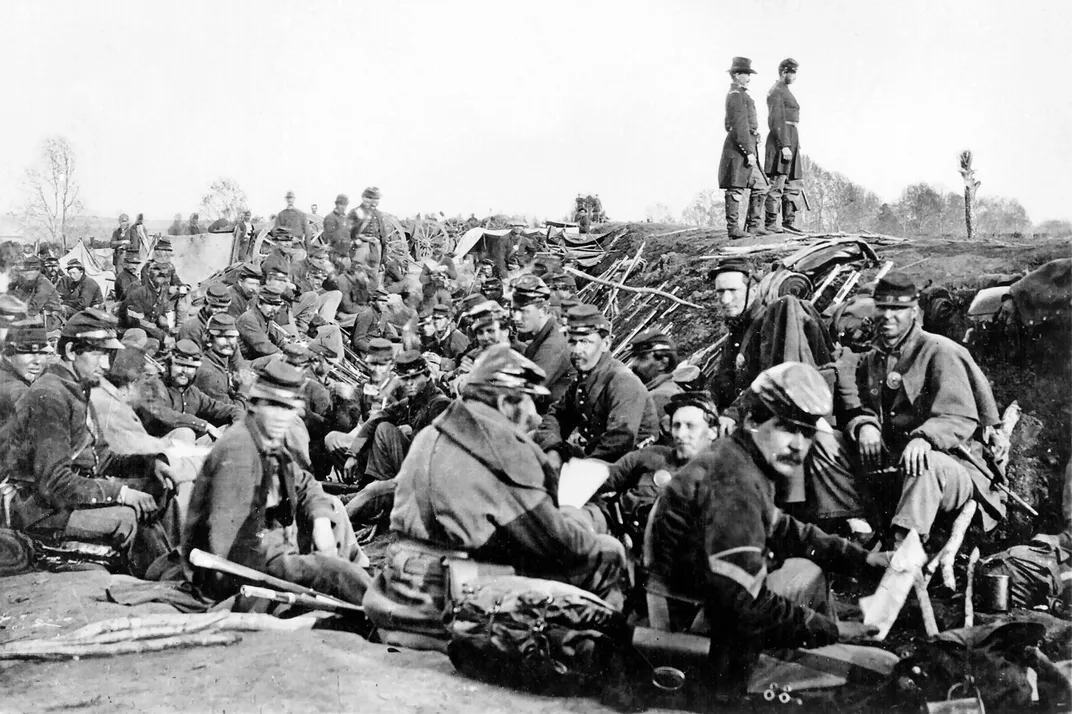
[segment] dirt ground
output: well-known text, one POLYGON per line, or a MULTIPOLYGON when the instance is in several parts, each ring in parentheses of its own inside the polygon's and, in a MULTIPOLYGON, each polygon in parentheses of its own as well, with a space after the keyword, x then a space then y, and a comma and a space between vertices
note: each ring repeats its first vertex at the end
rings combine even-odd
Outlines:
MULTIPOLYGON (((457 674, 445 654, 412 651, 373 644, 351 633, 315 630, 291 633, 243 633, 241 643, 226 647, 206 647, 118 657, 53 663, 0 662, 0 713, 73 711, 104 714, 119 712, 199 712, 219 714, 246 712, 355 712, 445 714, 469 712, 508 712, 512 714, 548 714, 552 712, 612 712, 592 699, 555 699, 530 695, 476 682, 457 674)), ((122 616, 174 612, 170 606, 153 604, 132 608, 101 601, 113 576, 101 571, 71 573, 31 573, 0 580, 0 644, 14 639, 54 636, 100 620, 122 616)))

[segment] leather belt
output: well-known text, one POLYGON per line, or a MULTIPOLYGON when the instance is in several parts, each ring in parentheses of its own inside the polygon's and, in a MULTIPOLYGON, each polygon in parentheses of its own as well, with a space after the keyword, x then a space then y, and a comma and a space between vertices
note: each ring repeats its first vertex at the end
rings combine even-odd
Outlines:
POLYGON ((794 126, 798 126, 799 125, 799 121, 794 121, 786 120, 784 123, 788 125, 794 126))

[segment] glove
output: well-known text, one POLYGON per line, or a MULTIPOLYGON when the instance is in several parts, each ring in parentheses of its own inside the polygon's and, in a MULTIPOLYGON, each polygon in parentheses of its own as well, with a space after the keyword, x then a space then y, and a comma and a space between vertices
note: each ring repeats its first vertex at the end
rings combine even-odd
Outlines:
POLYGON ((792 160, 792 151, 790 147, 782 147, 781 152, 782 160, 787 162, 792 160))

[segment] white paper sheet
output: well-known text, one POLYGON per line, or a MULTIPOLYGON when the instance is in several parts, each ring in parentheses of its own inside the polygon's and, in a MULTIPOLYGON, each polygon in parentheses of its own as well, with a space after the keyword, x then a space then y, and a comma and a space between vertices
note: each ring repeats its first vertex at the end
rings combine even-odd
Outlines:
POLYGON ((859 600, 864 624, 877 626, 879 630, 876 640, 881 641, 885 638, 898 616, 926 560, 926 555, 917 532, 913 528, 908 534, 893 556, 876 592, 859 600))
POLYGON ((592 497, 609 476, 609 463, 596 459, 583 459, 573 458, 563 465, 560 474, 558 489, 558 500, 560 506, 569 506, 580 508, 592 497))

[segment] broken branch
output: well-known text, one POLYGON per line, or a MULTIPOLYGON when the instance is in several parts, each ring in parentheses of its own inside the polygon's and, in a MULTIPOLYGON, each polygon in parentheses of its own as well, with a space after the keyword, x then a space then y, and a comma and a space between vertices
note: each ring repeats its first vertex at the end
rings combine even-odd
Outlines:
POLYGON ((564 266, 563 270, 578 277, 614 288, 631 292, 646 293, 657 295, 694 309, 704 309, 700 305, 684 300, 664 291, 653 288, 627 286, 623 283, 617 283, 592 276, 569 266, 564 266))

